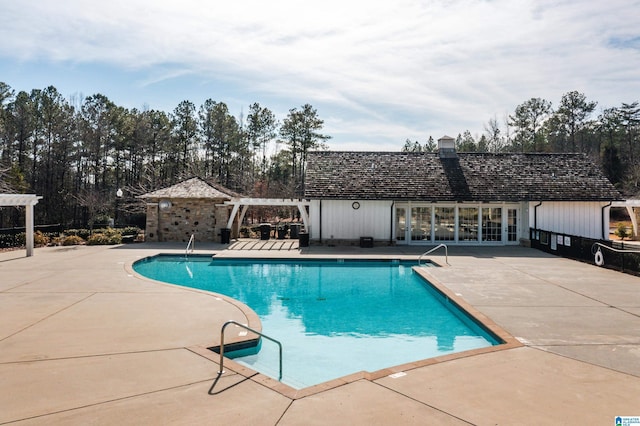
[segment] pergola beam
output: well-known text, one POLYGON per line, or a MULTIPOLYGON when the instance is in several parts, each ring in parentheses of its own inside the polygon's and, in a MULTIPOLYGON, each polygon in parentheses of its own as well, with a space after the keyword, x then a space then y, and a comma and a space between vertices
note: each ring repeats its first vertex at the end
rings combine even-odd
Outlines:
POLYGON ((248 208, 251 206, 274 206, 278 207, 285 206, 293 206, 297 207, 306 230, 309 231, 309 217, 306 208, 310 206, 310 201, 301 199, 284 199, 262 198, 237 198, 229 201, 225 201, 223 205, 229 206, 233 206, 227 225, 230 230, 241 206, 242 210, 240 217, 240 221, 242 221, 248 208))
POLYGON ((633 233, 636 238, 638 235, 638 225, 636 216, 634 211, 634 207, 640 207, 640 200, 628 200, 620 202, 613 202, 611 207, 625 207, 630 218, 632 222, 633 233))

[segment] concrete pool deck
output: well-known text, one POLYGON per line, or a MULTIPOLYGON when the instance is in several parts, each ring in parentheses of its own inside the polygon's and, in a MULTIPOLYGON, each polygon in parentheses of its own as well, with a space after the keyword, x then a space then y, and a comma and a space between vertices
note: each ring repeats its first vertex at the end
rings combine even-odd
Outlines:
MULTIPOLYGON (((211 395, 209 391, 219 369, 214 357, 206 356, 206 348, 218 342, 220 326, 227 320, 247 321, 242 307, 204 292, 150 281, 131 273, 131 262, 158 253, 184 253, 184 244, 136 244, 113 247, 87 246, 36 248, 34 257, 25 257, 24 251, 0 252, 0 424, 197 424, 278 425, 347 424, 614 424, 615 416, 640 416, 640 278, 520 247, 449 247, 449 267, 429 269, 432 278, 451 290, 523 343, 520 347, 456 358, 409 370, 402 376, 355 381, 304 397, 290 398, 227 368, 211 395)), ((236 256, 325 256, 415 257, 426 248, 344 248, 312 247, 302 250, 227 250, 225 246, 198 244, 196 253, 236 256)), ((443 265, 445 257, 438 253, 430 258, 443 265)))

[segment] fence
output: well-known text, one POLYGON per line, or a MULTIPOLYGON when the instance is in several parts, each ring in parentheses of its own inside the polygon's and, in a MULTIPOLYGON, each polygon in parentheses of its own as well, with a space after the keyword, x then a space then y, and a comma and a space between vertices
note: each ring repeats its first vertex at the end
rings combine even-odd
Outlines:
MULTIPOLYGON (((14 227, 10 228, 4 228, 0 229, 0 248, 10 248, 24 246, 25 244, 25 234, 26 230, 25 227, 14 227)), ((56 235, 63 231, 63 226, 60 224, 51 224, 47 225, 38 225, 34 226, 34 232, 39 231, 46 235, 50 235, 52 234, 56 235)))
POLYGON ((636 275, 640 275, 640 253, 630 252, 623 251, 628 250, 640 251, 640 245, 636 243, 628 243, 596 239, 556 233, 531 228, 530 233, 531 247, 550 253, 564 257, 583 261, 594 264, 595 262, 595 255, 597 248, 594 244, 599 243, 623 252, 616 252, 605 249, 601 249, 604 264, 601 266, 619 270, 636 275))

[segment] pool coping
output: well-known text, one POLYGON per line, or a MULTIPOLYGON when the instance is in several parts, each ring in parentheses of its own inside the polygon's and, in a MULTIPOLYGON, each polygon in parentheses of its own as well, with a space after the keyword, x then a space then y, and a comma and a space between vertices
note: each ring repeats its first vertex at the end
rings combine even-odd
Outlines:
MULTIPOLYGON (((297 389, 260 372, 245 366, 228 357, 224 357, 224 366, 248 380, 258 383, 292 400, 300 399, 361 380, 372 382, 381 378, 423 367, 483 354, 492 353, 524 346, 521 342, 488 317, 458 296, 432 275, 428 273, 428 269, 417 265, 411 268, 438 292, 480 326, 502 342, 495 345, 458 352, 401 364, 374 371, 360 371, 301 389, 297 389)), ((226 295, 210 291, 154 280, 138 273, 133 269, 133 264, 151 258, 161 256, 178 256, 174 253, 158 253, 126 264, 124 269, 140 278, 156 283, 216 296, 240 309, 247 318, 247 326, 261 332, 262 325, 258 315, 247 305, 226 295)), ((390 262, 394 260, 407 261, 416 261, 415 256, 400 256, 394 259, 374 257, 324 256, 303 259, 292 257, 266 257, 238 257, 238 259, 247 260, 312 261, 327 259, 343 259, 390 262)), ((219 363, 220 359, 219 352, 214 351, 219 345, 190 346, 189 349, 212 362, 219 363)), ((249 343, 259 337, 250 332, 246 338, 236 336, 225 338, 225 346, 249 343)), ((233 256, 225 256, 200 254, 193 257, 235 259, 233 256)), ((213 391, 223 372, 213 382, 210 393, 213 391)), ((449 267, 431 261, 435 267, 449 267)), ((225 389, 218 389, 218 393, 225 389)))

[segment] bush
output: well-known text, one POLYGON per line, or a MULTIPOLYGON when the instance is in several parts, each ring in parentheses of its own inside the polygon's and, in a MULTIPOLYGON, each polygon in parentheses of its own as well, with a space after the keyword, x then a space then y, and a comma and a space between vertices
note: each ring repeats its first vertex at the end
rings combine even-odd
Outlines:
POLYGON ((21 232, 19 233, 18 233, 14 236, 15 240, 14 247, 21 247, 26 245, 26 234, 25 232, 21 232))
POLYGON ((11 248, 20 246, 17 243, 16 235, 10 234, 0 234, 0 248, 11 248))
POLYGON ((48 241, 46 245, 59 245, 60 238, 61 234, 58 232, 46 232, 42 235, 48 239, 48 241))
POLYGON ((79 236, 77 235, 70 235, 65 237, 62 241, 62 245, 64 246, 68 246, 84 244, 85 240, 79 236))
POLYGON ((122 235, 118 231, 111 228, 107 228, 91 235, 87 241, 87 245, 113 245, 122 243, 122 235))
POLYGON ((140 231, 140 228, 133 226, 129 226, 119 230, 122 236, 137 236, 140 231))
POLYGON ((40 231, 36 231, 34 234, 34 246, 38 247, 42 247, 48 245, 50 241, 50 238, 46 235, 44 234, 40 231))
POLYGON ((62 232, 67 236, 78 236, 82 238, 83 240, 87 240, 91 234, 91 231, 88 229, 69 229, 62 232))
POLYGON ((623 242, 625 238, 630 237, 630 233, 627 230, 625 223, 621 222, 620 222, 617 227, 617 228, 614 235, 618 236, 623 242))

